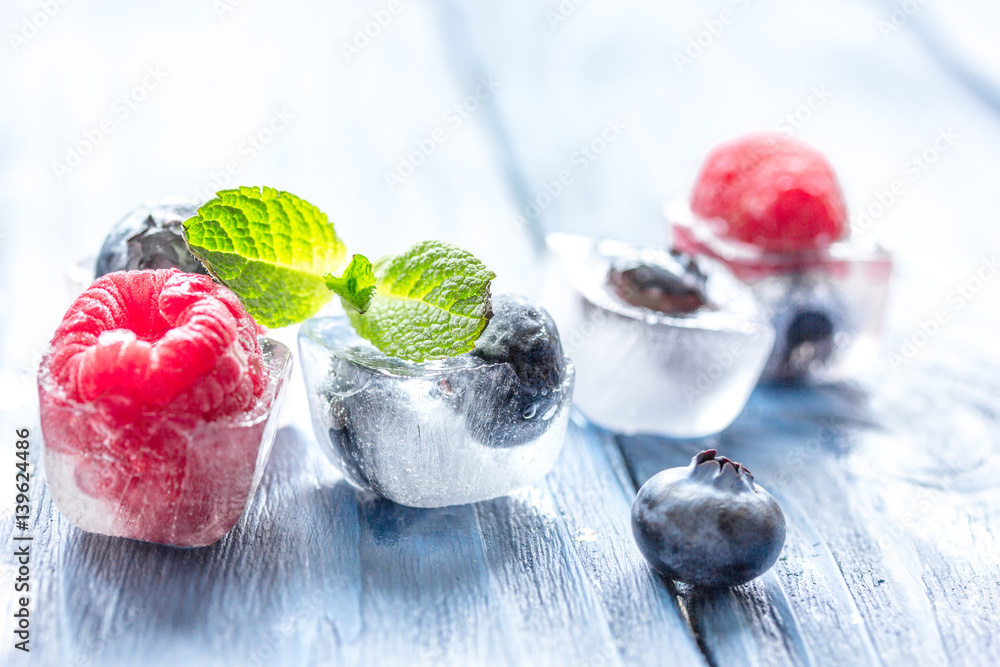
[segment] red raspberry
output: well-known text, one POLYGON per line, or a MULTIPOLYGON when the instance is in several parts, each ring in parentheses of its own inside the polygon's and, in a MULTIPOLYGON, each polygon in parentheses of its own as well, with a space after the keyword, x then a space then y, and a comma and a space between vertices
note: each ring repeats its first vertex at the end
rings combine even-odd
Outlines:
POLYGON ((118 272, 99 278, 70 307, 54 336, 44 367, 72 402, 108 401, 131 409, 155 408, 209 419, 249 409, 262 391, 262 367, 256 325, 233 293, 207 277, 170 270, 118 272))
POLYGON ((819 249, 842 237, 846 230, 846 207, 834 172, 822 154, 802 142, 775 133, 750 136, 717 146, 708 156, 694 188, 691 205, 693 211, 705 219, 719 218, 727 223, 719 234, 725 237, 753 244, 769 252, 790 252, 819 249))
POLYGON ((175 543, 197 543, 197 536, 243 508, 229 507, 233 489, 249 488, 261 435, 258 429, 241 434, 222 432, 216 438, 205 424, 238 415, 257 405, 266 381, 256 324, 232 292, 207 277, 170 270, 115 272, 99 278, 70 306, 42 362, 39 380, 43 429, 48 449, 74 458, 76 486, 83 494, 109 502, 124 535, 175 543), (215 495, 207 494, 204 487, 224 489, 215 495), (199 430, 197 443, 191 434, 199 430))

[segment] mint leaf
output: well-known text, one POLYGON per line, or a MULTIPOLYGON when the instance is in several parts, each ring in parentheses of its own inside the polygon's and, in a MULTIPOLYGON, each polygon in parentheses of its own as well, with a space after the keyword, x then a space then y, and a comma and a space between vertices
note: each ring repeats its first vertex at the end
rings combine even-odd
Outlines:
POLYGON ((414 246, 404 253, 381 260, 375 266, 377 290, 365 314, 347 311, 356 331, 387 355, 418 362, 458 355, 470 351, 492 315, 490 299, 490 281, 496 276, 470 253, 452 245, 437 241, 425 241, 414 246))
POLYGON ((185 237, 191 250, 214 276, 235 292, 249 312, 259 323, 274 328, 296 323, 316 313, 331 297, 324 275, 341 270, 346 259, 346 248, 337 235, 333 226, 319 209, 294 195, 271 188, 242 187, 216 192, 216 197, 199 208, 198 215, 184 222, 185 237))
POLYGON ((371 263, 364 255, 355 254, 342 276, 338 277, 331 273, 324 276, 327 287, 337 293, 340 297, 345 310, 365 313, 368 309, 376 290, 376 282, 371 263))

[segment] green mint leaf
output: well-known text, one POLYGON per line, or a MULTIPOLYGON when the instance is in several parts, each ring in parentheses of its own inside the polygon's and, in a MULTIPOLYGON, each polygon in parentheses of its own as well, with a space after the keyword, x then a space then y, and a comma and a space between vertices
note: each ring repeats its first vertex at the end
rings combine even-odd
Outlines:
POLYGON ((346 259, 346 249, 326 215, 314 206, 292 194, 271 188, 241 187, 216 193, 216 197, 199 208, 198 215, 184 222, 185 237, 191 250, 213 275, 236 293, 252 316, 264 326, 275 328, 295 323, 315 314, 331 297, 324 275, 341 270, 346 259))
POLYGON ((365 313, 370 306, 372 299, 376 292, 376 282, 371 263, 364 255, 355 254, 342 276, 338 277, 331 273, 324 276, 327 287, 339 295, 346 311, 355 311, 359 313, 365 313))
POLYGON ((404 253, 381 260, 376 264, 377 291, 368 310, 364 314, 347 311, 357 333, 371 342, 385 354, 407 360, 418 362, 454 356, 470 351, 492 315, 490 299, 490 281, 496 276, 471 254, 450 244, 437 241, 425 241, 414 246, 404 253))

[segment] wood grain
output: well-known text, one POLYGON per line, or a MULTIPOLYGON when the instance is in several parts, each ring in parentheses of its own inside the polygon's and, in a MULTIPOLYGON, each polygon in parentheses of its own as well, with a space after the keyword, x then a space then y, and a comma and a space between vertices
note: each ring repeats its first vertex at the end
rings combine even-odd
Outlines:
MULTIPOLYGON (((1 461, 13 461, 10 432, 28 426, 33 432, 31 654, 15 651, 10 640, 15 564, 11 548, 0 549, 1 664, 52 667, 103 665, 559 665, 596 667, 626 665, 995 665, 1000 645, 1000 366, 995 279, 956 306, 952 291, 990 266, 982 255, 994 247, 996 116, 997 82, 960 65, 962 41, 927 33, 944 4, 921 8, 919 35, 878 35, 892 2, 726 3, 737 19, 689 68, 674 61, 716 11, 699 3, 583 3, 554 22, 549 14, 568 4, 517 0, 479 5, 448 0, 409 4, 354 62, 338 50, 381 6, 290 2, 242 4, 222 23, 200 2, 145 21, 122 2, 120 23, 105 9, 73 4, 0 73, 12 101, 0 126, 3 227, 0 231, 1 461), (757 390, 739 420, 718 437, 689 441, 609 434, 575 416, 556 467, 541 484, 489 503, 432 510, 409 509, 355 493, 325 460, 311 431, 300 377, 294 377, 274 450, 258 493, 236 528, 214 547, 184 550, 82 533, 57 513, 44 484, 33 382, 39 353, 67 304, 60 268, 96 251, 111 222, 141 200, 203 187, 249 132, 286 101, 297 115, 291 127, 246 170, 246 179, 290 188, 326 209, 352 244, 379 255, 424 238, 444 238, 476 252, 500 275, 498 292, 534 290, 537 264, 531 254, 543 231, 585 232, 660 245, 666 236, 659 207, 688 189, 706 149, 722 138, 766 126, 796 111, 814 88, 828 86, 834 98, 795 132, 829 152, 854 210, 869 205, 943 127, 957 126, 961 138, 867 233, 894 241, 898 264, 882 358, 856 385, 757 390), (646 565, 630 537, 629 506, 640 483, 709 446, 745 463, 782 504, 788 521, 787 545, 773 571, 732 591, 704 591, 665 581, 646 565), (64 184, 46 169, 134 80, 115 63, 157 61, 176 74, 134 117, 64 184), (384 176, 438 126, 448 138, 399 189, 389 190, 384 176), (499 87, 456 127, 442 118, 486 77, 499 87), (581 151, 618 117, 628 127, 595 158, 580 163, 581 151), (216 64, 224 59, 237 96, 214 95, 188 117, 183 111, 218 87, 216 64), (942 308, 950 323, 917 347, 923 323, 942 308), (554 196, 551 183, 565 170, 573 181, 554 196)), ((0 502, 0 540, 12 544, 12 503, 0 502)), ((23 17, 4 5, 5 24, 19 26, 23 17)), ((277 333, 294 348, 294 330, 277 333)))

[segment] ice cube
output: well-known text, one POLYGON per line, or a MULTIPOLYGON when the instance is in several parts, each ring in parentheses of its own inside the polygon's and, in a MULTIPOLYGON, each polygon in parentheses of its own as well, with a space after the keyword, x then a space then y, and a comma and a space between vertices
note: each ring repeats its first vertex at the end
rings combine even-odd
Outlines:
POLYGON ((95 278, 116 271, 127 270, 177 268, 184 272, 205 274, 206 270, 188 249, 183 236, 182 222, 197 214, 198 202, 184 198, 165 198, 137 206, 112 228, 104 242, 96 262, 95 278))
POLYGON ((719 260, 751 288, 764 310, 769 313, 777 334, 774 348, 763 373, 762 380, 771 382, 836 381, 855 375, 869 366, 877 356, 892 269, 891 255, 877 245, 848 240, 836 242, 821 250, 795 253, 765 253, 755 246, 720 238, 716 233, 712 221, 704 221, 692 213, 684 201, 675 201, 666 207, 667 218, 673 229, 674 247, 686 252, 719 260))
POLYGON ((414 363, 388 357, 358 336, 346 317, 315 318, 304 322, 299 333, 300 358, 309 396, 310 410, 318 442, 352 485, 404 505, 424 507, 455 505, 495 498, 541 480, 553 465, 562 447, 573 392, 574 368, 561 352, 555 326, 545 311, 525 299, 502 295, 494 298, 494 316, 473 352, 440 361, 414 363))
POLYGON ((773 342, 773 330, 748 290, 718 264, 650 249, 640 249, 624 243, 556 233, 549 237, 544 304, 552 312, 563 336, 564 347, 578 368, 575 402, 586 417, 600 426, 622 433, 646 432, 675 437, 698 437, 721 431, 739 414, 758 379, 773 342), (625 279, 624 272, 638 271, 625 279))
MULTIPOLYGON (((257 489, 273 443, 279 410, 291 371, 291 353, 285 345, 265 339, 261 346, 269 381, 256 405, 248 411, 210 421, 169 414, 139 414, 122 428, 119 415, 105 414, 93 403, 81 404, 60 399, 46 380, 40 381, 45 473, 54 504, 72 523, 85 531, 181 546, 203 546, 216 542, 236 524, 257 489), (107 451, 122 451, 118 446, 94 448, 94 442, 141 441, 145 436, 161 449, 141 453, 165 472, 154 479, 126 475, 121 471, 134 468, 108 458, 107 451), (166 475, 177 484, 169 490, 158 483, 166 475)), ((129 450, 122 455, 139 456, 138 452, 129 450)))

